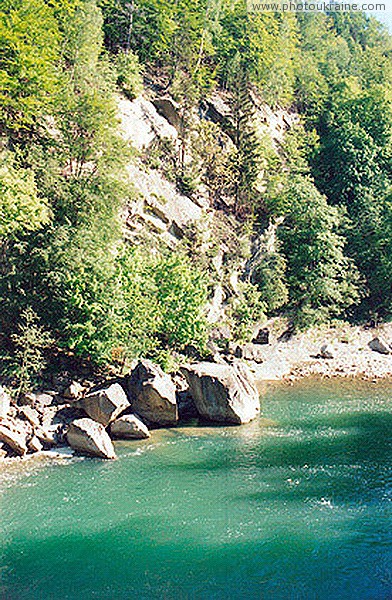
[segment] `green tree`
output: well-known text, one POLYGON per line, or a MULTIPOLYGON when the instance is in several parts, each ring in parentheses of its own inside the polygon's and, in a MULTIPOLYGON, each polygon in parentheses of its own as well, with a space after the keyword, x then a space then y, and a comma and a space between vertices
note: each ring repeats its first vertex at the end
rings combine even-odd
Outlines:
POLYGON ((197 270, 186 255, 175 253, 159 261, 154 268, 159 310, 162 316, 160 326, 157 334, 164 344, 182 351, 188 345, 193 345, 199 348, 203 348, 205 344, 207 331, 204 310, 208 296, 208 291, 206 277, 197 270))
POLYGON ((232 135, 235 146, 235 151, 232 157, 232 166, 234 186, 235 208, 237 215, 246 214, 253 211, 259 194, 256 185, 260 169, 260 144, 254 124, 254 107, 250 94, 247 67, 241 59, 237 56, 237 68, 233 70, 233 75, 230 86, 232 94, 231 107, 233 127, 232 135))
POLYGON ((0 131, 13 134, 36 126, 38 120, 49 113, 58 82, 58 74, 57 67, 59 56, 60 34, 53 10, 44 0, 3 0, 0 14, 0 131))
POLYGON ((358 275, 353 263, 345 254, 345 238, 340 234, 341 222, 339 210, 328 205, 325 197, 320 194, 309 176, 293 175, 283 192, 288 208, 287 213, 278 231, 287 265, 287 279, 289 290, 289 300, 288 305, 295 315, 297 323, 301 326, 308 326, 313 323, 339 316, 358 299, 358 275))
POLYGON ((386 92, 378 86, 365 92, 353 95, 348 88, 343 88, 322 128, 320 150, 314 161, 316 180, 321 190, 328 195, 332 203, 344 206, 352 223, 347 230, 348 250, 358 266, 367 283, 367 293, 363 303, 363 309, 381 313, 389 313, 392 300, 390 293, 392 277, 387 274, 386 264, 390 264, 389 245, 385 243, 385 232, 389 229, 390 212, 388 208, 392 185, 392 115, 390 101, 386 92))
POLYGON ((286 261, 279 246, 276 234, 280 222, 278 219, 277 223, 272 223, 261 236, 259 244, 259 249, 255 257, 251 275, 251 280, 256 286, 261 293, 262 299, 268 312, 275 312, 287 303, 289 293, 286 282, 286 261))
POLYGON ((13 235, 22 231, 30 231, 35 230, 48 222, 50 217, 50 211, 46 200, 43 199, 39 196, 33 170, 24 168, 17 168, 14 158, 10 153, 4 153, 0 158, 0 240, 13 235))
POLYGON ((122 91, 123 91, 128 98, 132 100, 140 94, 143 88, 143 82, 139 62, 137 57, 133 52, 129 51, 125 52, 121 51, 117 55, 115 61, 115 66, 117 74, 117 83, 122 91))
POLYGON ((52 345, 53 340, 47 331, 39 324, 37 316, 31 308, 26 308, 20 316, 19 324, 16 332, 11 336, 14 350, 8 369, 8 374, 12 374, 17 386, 17 396, 26 391, 33 384, 46 365, 46 360, 44 354, 52 345))

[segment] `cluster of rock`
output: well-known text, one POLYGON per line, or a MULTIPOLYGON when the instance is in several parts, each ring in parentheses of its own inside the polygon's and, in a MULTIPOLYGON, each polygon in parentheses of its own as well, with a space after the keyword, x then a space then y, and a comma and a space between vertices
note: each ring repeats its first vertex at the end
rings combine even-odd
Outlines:
MULTIPOLYGON (((368 347, 375 352, 380 353, 378 354, 388 355, 392 354, 392 345, 384 337, 376 337, 372 338, 368 343, 368 347)), ((331 344, 326 343, 321 346, 319 354, 320 358, 329 359, 334 359, 335 353, 333 347, 331 344)))
POLYGON ((0 458, 9 455, 7 454, 22 456, 29 452, 37 452, 54 445, 62 439, 64 433, 59 413, 65 408, 53 405, 54 392, 48 393, 33 393, 25 394, 18 404, 12 402, 11 398, 4 388, 0 387, 0 458))
POLYGON ((144 439, 149 437, 151 428, 176 426, 179 422, 190 417, 196 417, 213 422, 235 424, 247 423, 258 415, 260 409, 259 396, 248 368, 243 363, 219 364, 205 362, 184 366, 176 377, 172 378, 150 360, 141 360, 129 375, 115 381, 109 381, 87 391, 79 383, 73 383, 59 395, 54 392, 48 393, 27 394, 15 405, 6 391, 0 387, 0 443, 3 456, 10 454, 20 456, 56 446, 68 445, 79 454, 109 459, 116 457, 112 439, 144 439))

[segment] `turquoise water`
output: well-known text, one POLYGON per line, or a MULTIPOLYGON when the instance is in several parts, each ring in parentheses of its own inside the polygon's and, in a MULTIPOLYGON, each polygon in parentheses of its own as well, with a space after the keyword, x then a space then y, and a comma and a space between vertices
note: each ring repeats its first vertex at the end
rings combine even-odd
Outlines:
POLYGON ((264 419, 239 428, 186 428, 156 431, 146 442, 120 442, 116 447, 120 459, 112 462, 76 458, 59 464, 32 465, 3 474, 1 502, 1 576, 0 599, 177 599, 392 599, 392 452, 392 386, 345 384, 316 385, 307 383, 290 388, 268 390, 263 402, 264 419))

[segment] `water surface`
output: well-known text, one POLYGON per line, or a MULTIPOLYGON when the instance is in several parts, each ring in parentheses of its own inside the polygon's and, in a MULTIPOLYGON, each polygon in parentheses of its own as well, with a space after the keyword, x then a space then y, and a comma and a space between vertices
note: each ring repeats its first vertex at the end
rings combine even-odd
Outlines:
POLYGON ((106 462, 89 459, 73 459, 64 463, 32 466, 3 477, 0 500, 1 529, 0 552, 1 574, 0 597, 8 600, 167 599, 334 599, 378 600, 392 598, 392 452, 392 385, 303 383, 290 388, 269 389, 263 401, 263 419, 239 428, 193 427, 156 431, 148 441, 117 443, 118 461, 106 462))

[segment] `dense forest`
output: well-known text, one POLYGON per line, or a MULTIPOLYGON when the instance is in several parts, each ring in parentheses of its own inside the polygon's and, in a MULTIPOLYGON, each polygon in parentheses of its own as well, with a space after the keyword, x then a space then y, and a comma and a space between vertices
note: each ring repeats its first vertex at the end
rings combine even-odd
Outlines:
POLYGON ((0 15, 0 253, 0 332, 2 373, 23 389, 51 358, 66 354, 97 364, 123 364, 125 360, 144 355, 164 363, 172 352, 205 352, 209 327, 204 308, 211 292, 212 275, 205 267, 195 234, 173 249, 152 245, 148 239, 132 244, 122 236, 121 209, 135 193, 124 167, 135 158, 135 150, 119 136, 116 99, 119 92, 132 100, 149 84, 174 97, 182 112, 181 140, 188 157, 186 161, 169 148, 159 148, 158 161, 174 174, 176 186, 189 197, 203 184, 213 208, 230 213, 239 232, 261 248, 251 272, 242 273, 242 298, 226 312, 234 335, 246 336, 246 325, 269 315, 285 315, 297 329, 336 319, 362 322, 385 320, 391 317, 392 295, 392 38, 381 24, 362 13, 247 13, 245 0, 3 0, 0 15), (217 125, 206 120, 195 127, 191 116, 210 93, 222 92, 231 106, 229 144, 219 145, 217 125), (253 119, 258 102, 298 116, 279 145, 260 135, 253 119), (274 244, 262 243, 273 230, 274 244))

